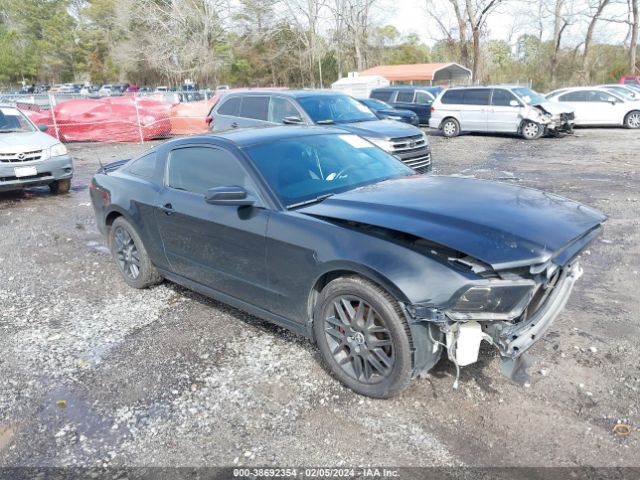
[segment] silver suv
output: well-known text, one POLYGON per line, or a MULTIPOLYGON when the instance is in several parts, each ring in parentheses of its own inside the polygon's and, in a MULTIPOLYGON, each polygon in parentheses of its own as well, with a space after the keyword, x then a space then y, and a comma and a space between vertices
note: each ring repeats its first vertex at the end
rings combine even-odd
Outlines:
POLYGON ((0 191, 17 190, 27 186, 48 185, 53 193, 67 193, 70 188, 70 184, 73 173, 73 162, 67 151, 66 147, 58 140, 42 132, 47 126, 36 127, 21 111, 14 107, 6 105, 0 105, 0 191))
POLYGON ((472 132, 496 132, 517 134, 528 140, 540 138, 544 134, 558 134, 562 132, 571 132, 574 124, 574 113, 573 108, 548 100, 529 88, 520 86, 487 86, 485 87, 463 87, 446 89, 434 100, 429 124, 431 128, 441 129, 445 137, 454 137, 465 131, 472 132))
POLYGON ((316 90, 295 91, 291 90, 275 91, 253 91, 235 92, 224 95, 212 109, 208 117, 211 131, 222 131, 234 128, 262 127, 286 124, 295 125, 330 125, 365 138, 387 152, 395 156, 418 173, 428 173, 431 169, 431 149, 426 135, 418 127, 392 120, 381 120, 367 107, 348 95, 334 91, 316 90))

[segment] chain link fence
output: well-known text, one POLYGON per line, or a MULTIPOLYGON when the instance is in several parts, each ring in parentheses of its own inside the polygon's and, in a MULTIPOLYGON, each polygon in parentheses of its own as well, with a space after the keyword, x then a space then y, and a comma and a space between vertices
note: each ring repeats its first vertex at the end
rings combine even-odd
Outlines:
POLYGON ((141 93, 102 97, 94 94, 84 95, 68 93, 12 94, 0 94, 0 104, 14 105, 26 114, 35 124, 48 126, 46 132, 64 142, 79 141, 120 142, 143 142, 173 135, 179 135, 203 133, 207 131, 206 117, 218 98, 214 93, 207 91, 141 93))

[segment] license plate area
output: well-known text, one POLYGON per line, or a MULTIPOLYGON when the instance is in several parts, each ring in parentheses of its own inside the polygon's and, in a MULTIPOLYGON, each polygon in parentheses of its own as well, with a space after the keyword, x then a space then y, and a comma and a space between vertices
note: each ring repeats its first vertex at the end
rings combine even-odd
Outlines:
POLYGON ((33 166, 27 166, 23 167, 15 167, 14 170, 15 176, 19 178, 24 177, 33 176, 37 175, 37 168, 33 166))

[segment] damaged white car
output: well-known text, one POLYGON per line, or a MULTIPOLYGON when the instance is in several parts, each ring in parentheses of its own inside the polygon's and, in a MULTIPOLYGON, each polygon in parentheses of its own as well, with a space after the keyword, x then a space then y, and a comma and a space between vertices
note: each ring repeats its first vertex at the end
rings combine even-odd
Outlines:
POLYGON ((527 87, 517 86, 492 86, 474 87, 451 88, 444 90, 433 103, 429 124, 431 128, 440 129, 446 137, 454 137, 463 132, 488 132, 517 134, 528 140, 537 139, 546 134, 555 135, 572 132, 575 120, 574 109, 558 102, 551 101, 527 87))

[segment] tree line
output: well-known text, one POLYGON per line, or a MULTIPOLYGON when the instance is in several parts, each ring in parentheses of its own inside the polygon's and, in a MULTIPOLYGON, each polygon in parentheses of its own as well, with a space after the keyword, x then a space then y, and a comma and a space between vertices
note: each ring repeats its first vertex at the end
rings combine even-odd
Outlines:
POLYGON ((388 23, 396 5, 390 0, 0 0, 0 84, 7 86, 19 83, 108 82, 122 81, 150 85, 162 84, 179 85, 188 78, 202 85, 325 87, 352 70, 358 71, 380 64, 458 62, 472 69, 476 82, 531 82, 536 88, 545 89, 568 84, 614 81, 624 74, 638 73, 638 0, 423 0, 414 13, 424 19, 425 29, 420 34, 403 32, 388 23), (506 39, 496 40, 490 27, 497 17, 511 19, 506 39), (608 31, 622 32, 623 38, 608 35, 608 31))

